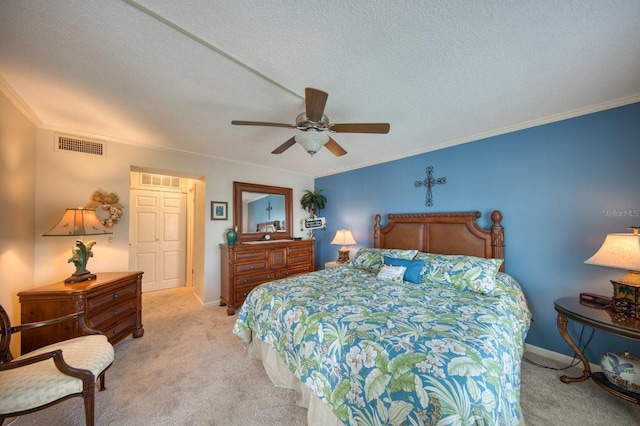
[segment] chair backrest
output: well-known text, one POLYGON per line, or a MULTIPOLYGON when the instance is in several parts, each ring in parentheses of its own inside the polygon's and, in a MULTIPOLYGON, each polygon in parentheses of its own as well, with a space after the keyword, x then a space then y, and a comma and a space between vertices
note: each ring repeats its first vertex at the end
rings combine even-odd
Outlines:
POLYGON ((8 315, 2 306, 0 304, 0 363, 6 362, 10 362, 13 358, 10 352, 11 333, 12 333, 10 320, 8 315))

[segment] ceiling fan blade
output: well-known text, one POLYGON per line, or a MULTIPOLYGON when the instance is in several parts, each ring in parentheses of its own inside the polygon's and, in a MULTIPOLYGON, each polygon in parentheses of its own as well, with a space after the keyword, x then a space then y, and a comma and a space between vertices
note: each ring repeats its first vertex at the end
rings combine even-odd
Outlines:
POLYGON ((308 119, 312 121, 317 122, 321 121, 324 111, 326 103, 328 97, 328 93, 317 89, 311 88, 305 88, 305 93, 306 115, 308 119))
POLYGON ((233 125, 240 125, 259 126, 282 127, 296 129, 295 125, 280 123, 267 122, 245 121, 238 120, 234 120, 230 123, 233 125))
POLYGON ((330 125, 330 130, 337 133, 374 133, 385 134, 389 132, 390 128, 389 123, 346 123, 342 124, 334 124, 330 125))
POLYGON ((324 145, 334 156, 338 157, 346 154, 347 152, 346 150, 339 145, 336 141, 329 137, 329 141, 324 145))
POLYGON ((289 148, 296 143, 295 138, 296 137, 292 137, 284 143, 270 153, 275 154, 280 154, 287 150, 289 148))

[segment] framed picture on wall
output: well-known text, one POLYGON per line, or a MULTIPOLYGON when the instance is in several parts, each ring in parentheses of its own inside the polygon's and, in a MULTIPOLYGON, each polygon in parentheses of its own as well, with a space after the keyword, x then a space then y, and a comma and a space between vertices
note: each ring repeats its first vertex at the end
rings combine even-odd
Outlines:
POLYGON ((211 220, 228 220, 228 203, 226 202, 215 201, 211 201, 211 220))

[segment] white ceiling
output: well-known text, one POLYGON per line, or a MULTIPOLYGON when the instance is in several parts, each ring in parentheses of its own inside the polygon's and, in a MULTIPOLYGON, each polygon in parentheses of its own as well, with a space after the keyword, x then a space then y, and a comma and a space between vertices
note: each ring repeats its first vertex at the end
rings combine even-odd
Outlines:
POLYGON ((1 0, 0 5, 0 89, 29 108, 38 126, 74 135, 189 152, 319 176, 396 159, 479 138, 640 100, 640 4, 639 0, 487 1, 451 0, 318 0, 314 1, 196 0, 1 0), (293 123, 297 114, 304 110, 303 95, 307 85, 330 93, 325 112, 332 122, 390 122, 392 131, 388 135, 338 134, 332 135, 349 153, 337 159, 325 148, 312 158, 297 144, 279 156, 269 153, 298 131, 282 128, 231 126, 231 119, 293 123))

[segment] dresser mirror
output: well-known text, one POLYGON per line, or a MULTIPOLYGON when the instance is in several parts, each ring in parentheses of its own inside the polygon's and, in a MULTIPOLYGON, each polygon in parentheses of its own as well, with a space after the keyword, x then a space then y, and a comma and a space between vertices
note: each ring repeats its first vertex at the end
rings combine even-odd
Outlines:
POLYGON ((289 239, 293 239, 292 208, 292 189, 288 188, 240 182, 234 182, 234 193, 233 197, 234 213, 234 223, 237 227, 237 242, 289 239))

